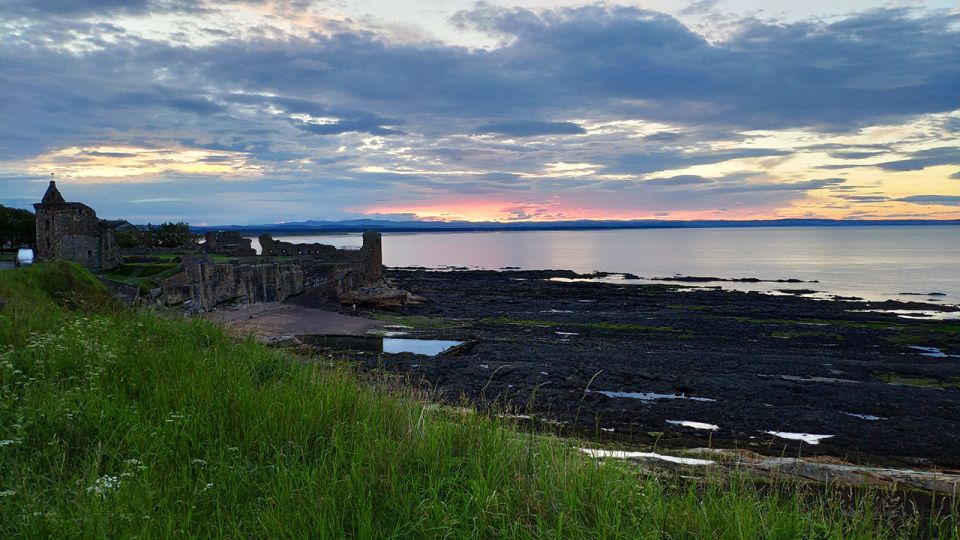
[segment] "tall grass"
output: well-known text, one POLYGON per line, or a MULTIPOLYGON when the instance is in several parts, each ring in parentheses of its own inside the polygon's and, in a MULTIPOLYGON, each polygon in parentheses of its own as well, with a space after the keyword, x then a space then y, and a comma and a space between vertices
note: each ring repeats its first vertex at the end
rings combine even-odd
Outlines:
POLYGON ((881 513, 871 494, 851 501, 827 491, 808 491, 796 486, 763 487, 734 478, 687 481, 675 476, 657 476, 614 463, 597 463, 555 438, 517 431, 497 419, 434 408, 394 385, 358 376, 347 367, 325 367, 227 335, 210 323, 118 308, 90 275, 70 264, 41 264, 22 271, 0 273, 0 385, 0 537, 300 537, 309 538, 374 537, 765 538, 873 538, 922 535, 957 536, 951 521, 936 522, 931 528, 910 512, 881 513))

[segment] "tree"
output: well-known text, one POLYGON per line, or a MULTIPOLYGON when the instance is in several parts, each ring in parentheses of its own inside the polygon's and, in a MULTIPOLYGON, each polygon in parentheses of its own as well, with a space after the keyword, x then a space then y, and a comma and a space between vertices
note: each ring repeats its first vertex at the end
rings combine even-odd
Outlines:
POLYGON ((144 245, 144 235, 141 231, 134 229, 130 229, 128 230, 118 231, 113 234, 115 238, 118 246, 122 248, 136 248, 144 245))
POLYGON ((33 245, 36 237, 35 222, 35 216, 31 211, 5 207, 0 204, 0 245, 4 245, 10 243, 16 247, 20 245, 33 245))
POLYGON ((192 237, 189 225, 185 222, 180 222, 176 223, 168 222, 160 225, 153 235, 156 245, 160 247, 176 248, 185 245, 192 237))

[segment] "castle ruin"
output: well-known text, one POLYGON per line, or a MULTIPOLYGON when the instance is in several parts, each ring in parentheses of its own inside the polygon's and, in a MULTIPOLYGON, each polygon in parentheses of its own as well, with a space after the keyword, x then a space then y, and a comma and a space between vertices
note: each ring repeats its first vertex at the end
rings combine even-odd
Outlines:
POLYGON ((52 260, 72 260, 95 272, 111 269, 120 264, 119 250, 113 234, 113 229, 117 223, 99 219, 93 209, 81 203, 73 202, 66 202, 57 188, 55 181, 51 181, 41 202, 33 205, 36 212, 36 245, 38 258, 52 260))
POLYGON ((385 286, 383 275, 381 234, 374 231, 364 232, 362 249, 339 249, 325 244, 294 244, 263 235, 259 238, 264 252, 258 257, 250 239, 235 231, 218 231, 206 233, 203 245, 192 241, 178 248, 140 246, 121 251, 113 235, 117 227, 134 227, 125 221, 109 221, 98 219, 93 209, 81 203, 66 202, 52 180, 40 203, 36 203, 37 255, 40 259, 76 261, 92 271, 121 298, 130 303, 141 301, 170 305, 186 305, 195 309, 207 310, 231 302, 278 302, 297 295, 308 293, 351 303, 364 303, 368 297, 375 301, 382 288, 395 297, 399 292, 385 286), (176 256, 177 271, 147 286, 132 284, 105 272, 121 265, 121 254, 140 264, 169 264, 170 255, 176 256), (366 294, 361 301, 349 295, 360 289, 372 287, 377 294, 366 294))

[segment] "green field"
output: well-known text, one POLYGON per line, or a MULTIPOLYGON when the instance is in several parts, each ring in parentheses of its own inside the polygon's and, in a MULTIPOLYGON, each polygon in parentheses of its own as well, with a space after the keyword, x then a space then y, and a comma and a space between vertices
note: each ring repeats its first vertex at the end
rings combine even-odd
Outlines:
POLYGON ((117 306, 89 273, 70 263, 41 263, 0 277, 0 402, 0 537, 60 538, 64 537, 399 538, 809 538, 958 537, 954 520, 925 517, 879 492, 806 488, 789 482, 755 483, 733 477, 692 479, 586 458, 568 441, 515 428, 505 420, 438 407, 384 374, 360 375, 347 366, 303 362, 302 358, 228 335, 209 323, 144 309, 133 311, 117 306))

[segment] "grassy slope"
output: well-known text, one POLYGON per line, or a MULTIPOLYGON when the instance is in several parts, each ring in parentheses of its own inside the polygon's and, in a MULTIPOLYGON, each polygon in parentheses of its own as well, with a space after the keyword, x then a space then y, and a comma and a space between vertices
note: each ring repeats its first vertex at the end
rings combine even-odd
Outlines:
MULTIPOLYGON (((93 277, 71 264, 39 264, 20 272, 0 272, 0 296, 6 300, 0 319, 0 536, 169 537, 175 535, 249 537, 471 537, 774 538, 816 537, 877 538, 891 534, 891 522, 876 517, 869 497, 845 505, 829 495, 809 495, 787 484, 762 491, 740 481, 693 483, 645 474, 614 463, 598 464, 551 437, 520 433, 494 419, 433 408, 382 382, 361 381, 346 368, 306 366, 287 354, 230 337, 208 323, 116 308, 93 277)), ((913 535, 916 523, 900 514, 898 534, 913 535)), ((949 528, 940 536, 957 536, 949 528)))

